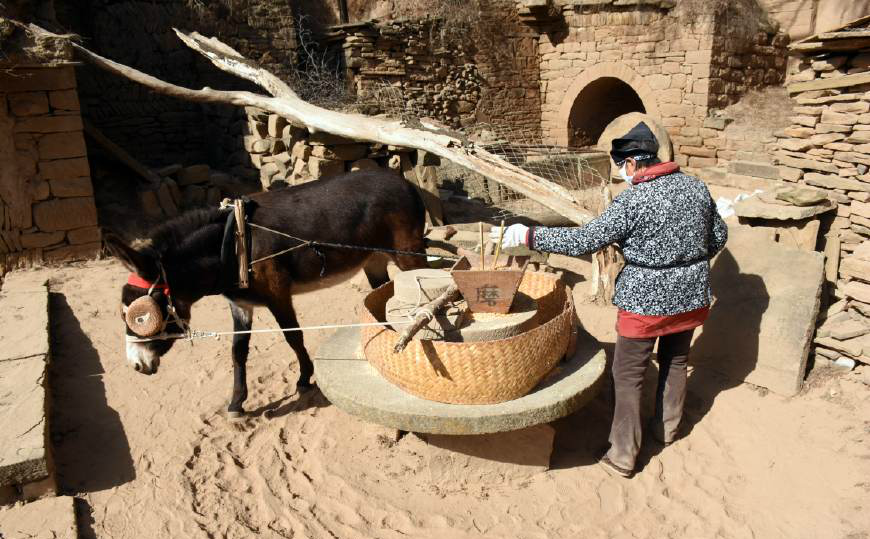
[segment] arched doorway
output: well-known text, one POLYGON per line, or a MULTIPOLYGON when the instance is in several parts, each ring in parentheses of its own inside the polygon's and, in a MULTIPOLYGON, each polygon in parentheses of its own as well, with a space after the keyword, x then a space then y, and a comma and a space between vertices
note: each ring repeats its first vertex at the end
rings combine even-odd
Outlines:
POLYGON ((617 117, 630 112, 647 112, 641 99, 631 86, 616 77, 603 77, 590 82, 576 97, 568 119, 569 146, 579 147, 594 146, 609 123, 617 117))
POLYGON ((607 124, 618 116, 631 112, 643 112, 657 119, 661 118, 657 101, 653 91, 643 77, 627 65, 619 62, 603 62, 586 69, 574 79, 564 94, 558 110, 558 121, 562 126, 557 132, 557 144, 575 146, 594 146, 607 124))

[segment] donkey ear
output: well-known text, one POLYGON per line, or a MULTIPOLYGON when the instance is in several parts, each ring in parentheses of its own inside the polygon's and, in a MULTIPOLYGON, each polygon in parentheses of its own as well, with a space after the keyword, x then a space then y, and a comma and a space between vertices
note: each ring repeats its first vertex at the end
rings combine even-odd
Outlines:
POLYGON ((137 250, 130 246, 116 235, 112 233, 107 233, 103 235, 104 245, 110 254, 115 257, 128 269, 146 279, 152 280, 157 278, 158 273, 157 258, 156 252, 151 249, 137 250))

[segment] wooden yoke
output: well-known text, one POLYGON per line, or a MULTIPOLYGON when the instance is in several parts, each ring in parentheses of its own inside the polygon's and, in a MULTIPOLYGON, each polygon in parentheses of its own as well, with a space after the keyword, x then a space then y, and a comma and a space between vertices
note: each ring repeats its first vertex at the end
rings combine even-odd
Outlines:
POLYGON ((249 288, 249 273, 250 269, 247 237, 246 230, 246 217, 244 203, 243 199, 235 199, 233 208, 236 226, 236 250, 238 258, 239 274, 239 289, 245 289, 249 288))

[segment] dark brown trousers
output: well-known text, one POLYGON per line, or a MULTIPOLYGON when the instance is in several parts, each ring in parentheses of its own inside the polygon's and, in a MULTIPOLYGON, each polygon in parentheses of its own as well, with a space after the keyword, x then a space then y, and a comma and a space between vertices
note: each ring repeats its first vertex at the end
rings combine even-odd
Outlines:
MULTIPOLYGON (((636 339, 619 336, 616 343, 612 372, 615 396, 615 410, 609 438, 611 445, 607 455, 611 462, 624 469, 633 470, 642 439, 641 409, 641 396, 644 376, 657 338, 636 339)), ((654 415, 651 422, 652 435, 660 442, 670 443, 675 437, 682 415, 686 391, 688 354, 693 330, 659 337, 658 361, 659 372, 654 415)))

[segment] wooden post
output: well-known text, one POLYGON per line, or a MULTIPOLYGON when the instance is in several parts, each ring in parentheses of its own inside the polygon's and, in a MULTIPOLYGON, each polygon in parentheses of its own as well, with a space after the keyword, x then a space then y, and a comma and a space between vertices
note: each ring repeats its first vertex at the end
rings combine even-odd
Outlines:
POLYGON ((236 226, 237 251, 237 255, 239 263, 239 288, 246 289, 249 287, 249 254, 247 250, 246 229, 244 205, 244 201, 236 199, 234 203, 234 210, 236 226))

